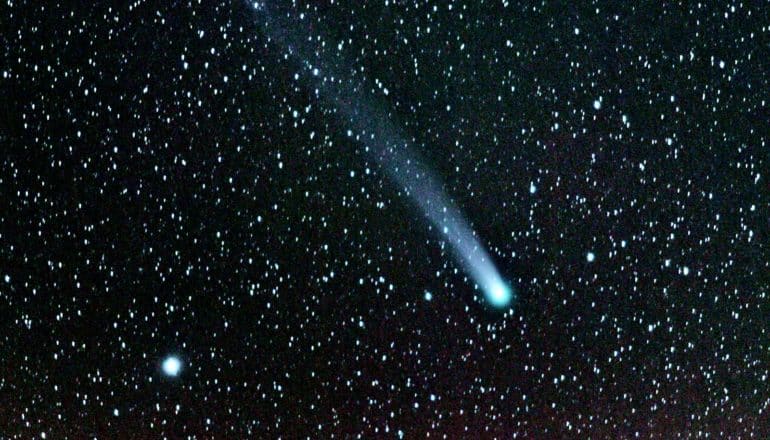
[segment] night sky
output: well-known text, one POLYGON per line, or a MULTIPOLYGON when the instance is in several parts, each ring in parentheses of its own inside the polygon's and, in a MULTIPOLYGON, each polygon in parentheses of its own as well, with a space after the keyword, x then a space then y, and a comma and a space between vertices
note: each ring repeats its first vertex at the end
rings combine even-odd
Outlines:
POLYGON ((767 2, 607 2, 423 1, 107 2, 66 3, 6 0, 0 11, 0 438, 288 438, 769 438, 770 402, 770 16, 767 2), (502 308, 490 305, 470 272, 422 208, 426 202, 402 185, 370 146, 405 143, 462 216, 516 296, 502 308), (387 126, 392 138, 367 141, 361 133, 387 126))

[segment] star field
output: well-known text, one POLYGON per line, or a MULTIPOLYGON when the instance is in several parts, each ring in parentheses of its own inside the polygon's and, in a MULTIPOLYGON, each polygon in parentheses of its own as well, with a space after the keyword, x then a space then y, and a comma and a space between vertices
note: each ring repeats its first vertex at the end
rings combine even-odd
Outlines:
POLYGON ((0 438, 767 438, 770 433, 770 283, 769 16, 766 6, 755 2, 666 4, 657 2, 372 1, 270 2, 274 23, 267 23, 263 2, 150 2, 70 4, 6 0, 0 30, 0 197, 0 438), (397 130, 446 195, 517 295, 515 307, 489 308, 484 294, 456 257, 434 211, 421 211, 375 155, 365 133, 372 124, 388 124, 397 130), (294 23, 306 33, 294 44, 268 29, 276 23, 294 23), (324 99, 321 84, 355 92, 324 99), (356 115, 362 105, 371 110, 365 119, 356 115))

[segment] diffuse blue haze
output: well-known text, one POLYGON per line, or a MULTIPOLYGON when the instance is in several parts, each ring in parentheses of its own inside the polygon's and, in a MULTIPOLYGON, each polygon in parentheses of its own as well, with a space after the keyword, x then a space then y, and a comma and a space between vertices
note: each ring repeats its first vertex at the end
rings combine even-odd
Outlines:
MULTIPOLYGON (((497 307, 507 306, 513 298, 512 290, 502 278, 489 255, 467 223, 459 209, 453 204, 429 169, 421 164, 406 139, 395 126, 390 115, 384 112, 385 105, 375 105, 373 96, 362 92, 363 86, 354 74, 348 75, 342 74, 346 65, 336 69, 331 68, 331 59, 321 59, 320 49, 313 44, 310 32, 303 33, 304 27, 298 26, 308 20, 306 15, 300 17, 301 23, 289 20, 270 10, 268 4, 253 4, 263 21, 266 36, 282 47, 306 69, 305 77, 319 99, 338 111, 339 117, 347 124, 349 136, 362 144, 394 181, 404 188, 406 192, 422 210, 431 222, 451 245, 454 255, 483 291, 489 303, 497 307)), ((342 64, 337 58, 337 65, 342 64)))

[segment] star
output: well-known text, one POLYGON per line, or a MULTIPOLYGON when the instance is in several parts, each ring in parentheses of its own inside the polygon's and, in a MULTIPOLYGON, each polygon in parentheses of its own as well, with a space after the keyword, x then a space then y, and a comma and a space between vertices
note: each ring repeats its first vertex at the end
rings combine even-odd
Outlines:
POLYGON ((163 361, 162 366, 163 371, 167 376, 176 377, 180 372, 182 365, 181 361, 177 357, 173 356, 169 356, 163 361))

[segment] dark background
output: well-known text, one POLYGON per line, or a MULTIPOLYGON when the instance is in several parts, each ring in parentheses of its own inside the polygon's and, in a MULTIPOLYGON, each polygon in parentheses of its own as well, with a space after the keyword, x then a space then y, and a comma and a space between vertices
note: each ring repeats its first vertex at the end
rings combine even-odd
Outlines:
POLYGON ((263 17, 246 2, 142 2, 82 4, 16 1, 0 5, 0 435, 4 438, 168 438, 381 437, 498 438, 765 437, 770 431, 770 311, 768 119, 768 11, 762 2, 722 6, 585 2, 399 2, 320 1, 275 5, 276 16, 312 31, 310 47, 338 71, 351 72, 439 177, 517 291, 519 300, 508 310, 491 310, 420 212, 359 145, 345 136, 347 122, 314 95, 300 63, 266 33, 263 17), (165 378, 158 366, 171 353, 185 363, 178 378, 165 378))

